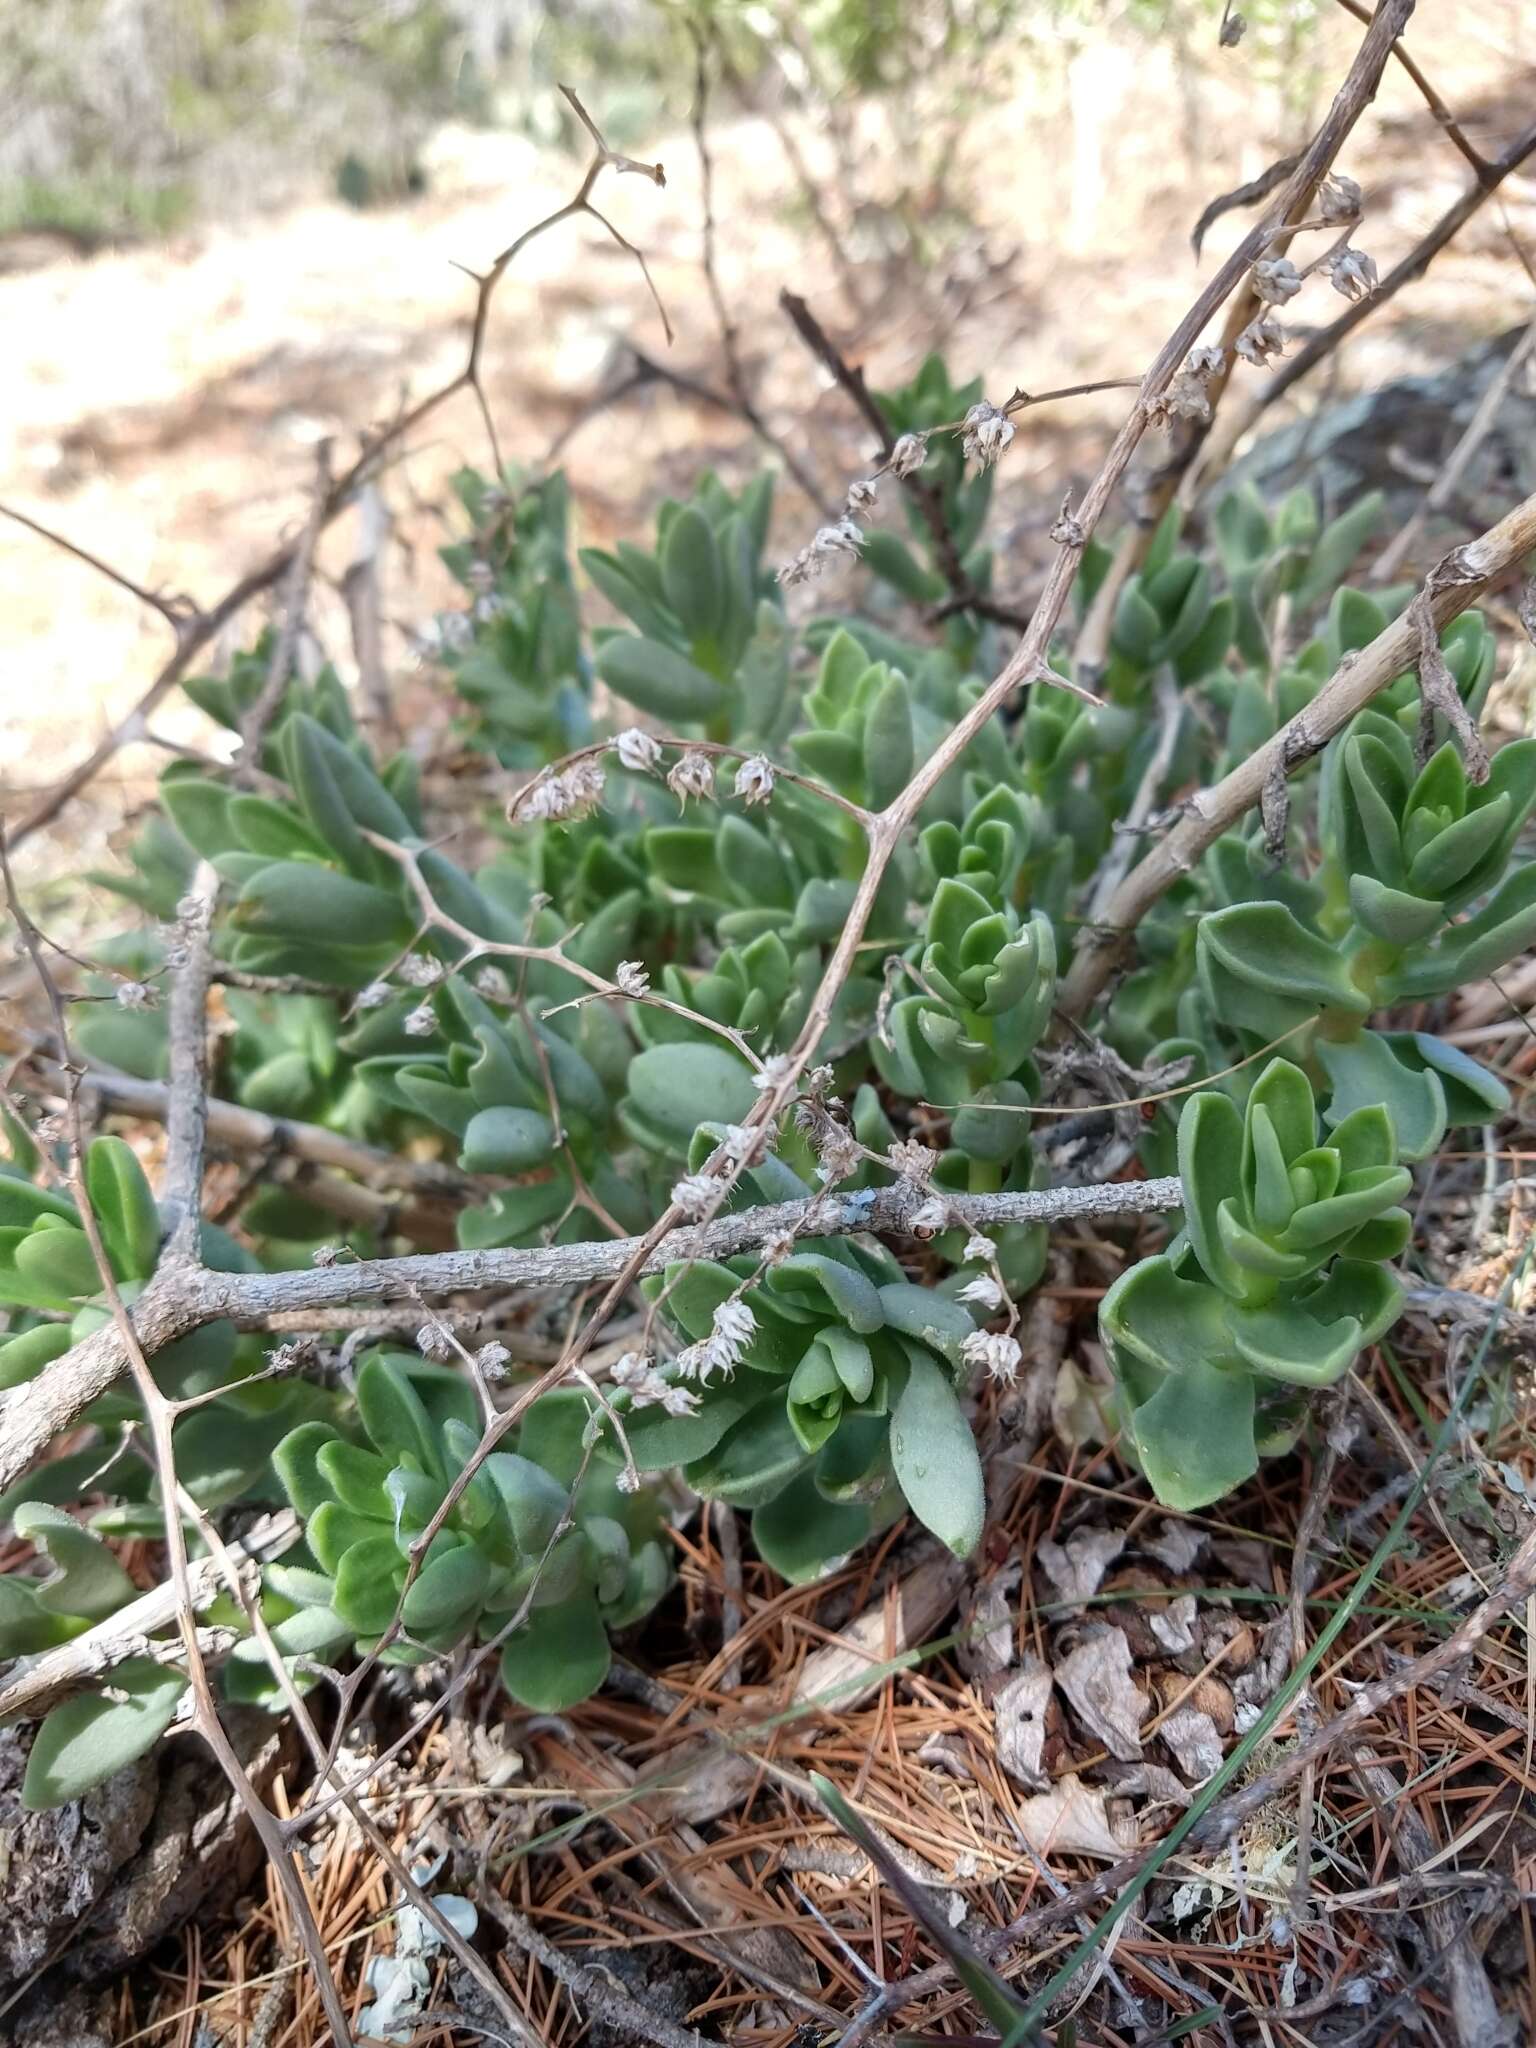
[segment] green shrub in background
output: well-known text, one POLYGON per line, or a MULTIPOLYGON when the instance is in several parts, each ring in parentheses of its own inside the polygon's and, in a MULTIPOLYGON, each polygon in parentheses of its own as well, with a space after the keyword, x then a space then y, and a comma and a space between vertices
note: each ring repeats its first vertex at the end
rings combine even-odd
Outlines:
MULTIPOLYGON (((721 1149, 737 1164, 731 1207, 911 1182, 924 1228, 919 1250, 834 1233, 675 1269, 651 1283, 647 1337, 613 1366, 602 1400, 574 1388, 542 1399, 467 1485, 406 1588, 413 1544, 475 1452, 481 1420, 458 1368, 398 1352, 369 1354, 332 1389, 289 1380, 230 1392, 176 1425, 190 1488, 207 1507, 286 1496, 305 1522, 305 1550, 267 1573, 268 1618, 297 1676, 353 1647, 412 1662, 495 1640, 510 1694, 531 1707, 564 1707, 602 1681, 609 1639, 663 1596, 669 1572, 658 1474, 749 1512, 759 1554, 790 1579, 812 1579, 905 1511, 965 1556, 986 1514, 971 1412, 978 1377, 1016 1374, 1018 1310, 1044 1265, 1043 1230, 959 1228, 949 1198, 1040 1184, 1030 1113, 1052 1080, 1051 1007, 1118 825, 1140 790, 1159 806, 1273 733, 1410 595, 1366 596, 1343 581, 1381 512, 1368 500, 1325 525, 1304 493, 1271 512, 1249 493, 1219 508, 1209 553, 1186 546, 1171 515, 1117 603, 1101 705, 1042 688, 987 725, 934 788, 880 887, 859 964, 833 1006, 799 1110, 763 1140, 745 1127, 765 1065, 797 1039, 864 868, 859 809, 886 805, 979 694, 1003 650, 974 613, 924 623, 942 582, 926 527, 868 529, 854 604, 796 621, 767 565, 768 481, 734 494, 713 478, 660 511, 654 544, 571 555, 563 480, 458 479, 464 534, 444 554, 466 596, 436 627, 440 669, 468 741, 502 766, 515 805, 438 837, 409 757, 374 758, 334 674, 292 684, 262 743, 258 790, 197 763, 173 763, 119 890, 152 918, 169 919, 200 855, 222 878, 214 946, 231 969, 313 983, 307 994, 233 990, 219 1087, 256 1107, 453 1159, 480 1183, 457 1223, 465 1247, 568 1243, 641 1230, 673 1199, 692 1215, 723 1194, 702 1170, 721 1149), (531 940, 569 961, 496 955, 531 940)), ((1424 1006, 1536 941, 1536 888, 1515 847, 1536 798, 1536 741, 1505 746, 1479 784, 1436 713, 1421 758, 1418 690, 1405 675, 1295 778, 1284 862, 1246 829, 1223 838, 1149 917, 1101 1028, 1125 1060, 1189 1076, 1143 1128, 1146 1166, 1183 1177, 1183 1227, 1110 1289, 1100 1319, 1129 1453, 1168 1505, 1205 1506, 1297 1438, 1309 1389, 1334 1382, 1397 1315, 1410 1165, 1505 1105, 1499 1080, 1434 1035, 1424 1006)), ((4 1641, 27 1652, 128 1594, 99 1538, 159 1515, 138 1446, 101 1461, 130 1400, 111 1396, 94 1447, 46 1468, 6 1505, 56 1566, 1 1593, 4 1641), (72 1537, 45 1510, 87 1492, 109 1499, 72 1537)), ((0 1375, 27 1377, 102 1311, 73 1210, 22 1157, 0 1183, 0 1290, 16 1311, 0 1375)), ((164 1723, 167 1673, 157 1664, 103 1709, 71 1701, 28 1796, 68 1796, 108 1707, 107 1759, 164 1723)), ((158 1220, 126 1147, 102 1139, 89 1160, 120 1281, 141 1286, 157 1256, 158 1220)), ((163 1015, 105 974, 78 1019, 86 1051, 138 1074, 164 1072, 163 1015)), ((307 1259, 329 1227, 295 1200, 260 1195, 242 1215, 247 1251, 210 1234, 211 1256, 307 1259)), ((930 469, 980 590, 988 482, 933 443, 930 469)), ((156 1366, 212 1390, 252 1371, 256 1341, 213 1329, 156 1366)), ((881 403, 894 429, 918 433, 968 400, 936 363, 881 403)), ((1469 614, 1443 640, 1454 685, 1475 718, 1496 659, 1485 622, 1469 614)), ((188 692, 237 732, 267 672, 262 648, 188 692)), ((158 983, 167 941, 150 929, 101 950, 132 986, 158 983)), ((271 1697, 270 1674, 247 1642, 227 1667, 239 1697, 271 1697)), ((1078 598, 1091 603, 1110 553, 1089 545, 1078 598)))

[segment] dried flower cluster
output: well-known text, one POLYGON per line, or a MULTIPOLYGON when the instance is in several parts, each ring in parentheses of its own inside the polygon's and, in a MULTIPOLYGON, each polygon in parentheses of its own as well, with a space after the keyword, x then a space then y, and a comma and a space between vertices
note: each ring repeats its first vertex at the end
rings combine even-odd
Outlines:
POLYGON ((707 1383, 716 1371, 727 1377, 734 1372, 757 1327, 755 1314, 744 1301, 734 1297, 719 1304, 714 1313, 710 1335, 680 1351, 675 1361, 676 1370, 681 1377, 707 1383))
POLYGON ((605 772, 598 763, 586 757, 572 762, 562 769, 543 773, 518 793, 507 806, 508 822, 514 824, 552 823, 567 822, 587 815, 600 803, 605 783, 605 772))

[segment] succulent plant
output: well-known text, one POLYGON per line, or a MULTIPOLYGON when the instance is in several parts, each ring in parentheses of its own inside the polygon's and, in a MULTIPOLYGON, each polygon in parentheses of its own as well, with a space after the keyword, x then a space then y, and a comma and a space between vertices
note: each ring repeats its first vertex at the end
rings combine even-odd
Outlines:
POLYGON ((1252 1475, 1261 1453, 1292 1442, 1300 1408, 1293 1390, 1331 1386, 1347 1371, 1362 1347, 1389 1329, 1401 1307, 1402 1289, 1384 1263, 1406 1247, 1411 1220, 1399 1204, 1412 1179, 1398 1157, 1392 1118, 1381 1105, 1356 1108, 1321 1135, 1313 1087, 1298 1066, 1277 1058, 1268 1063, 1241 1113, 1227 1095, 1207 1090, 1188 1096, 1178 1126, 1178 1163, 1184 1198, 1184 1227, 1167 1253, 1141 1262, 1117 1279, 1101 1305, 1100 1324, 1135 1450, 1161 1501, 1185 1510, 1205 1506, 1252 1475))
MULTIPOLYGON (((501 1679, 515 1700, 538 1711, 560 1711, 600 1686, 609 1662, 608 1632, 642 1618, 667 1589, 671 1571, 655 1495, 623 1493, 611 1465, 590 1463, 584 1443, 593 1411, 579 1391, 555 1391, 532 1404, 517 1434, 517 1449, 485 1455, 424 1552, 415 1578, 406 1583, 416 1545, 480 1446, 481 1428, 467 1380, 410 1354, 375 1352, 358 1367, 355 1391, 358 1442, 322 1421, 303 1424, 279 1443, 273 1457, 288 1499, 300 1516, 313 1565, 286 1563, 268 1568, 267 1586, 284 1608, 273 1627, 280 1648, 314 1656, 351 1641, 360 1652, 379 1647, 400 1615, 400 1634, 379 1649, 385 1663, 423 1664, 463 1642, 507 1636, 500 1662, 501 1679)), ((245 1654, 247 1669, 258 1670, 254 1645, 245 1654)))

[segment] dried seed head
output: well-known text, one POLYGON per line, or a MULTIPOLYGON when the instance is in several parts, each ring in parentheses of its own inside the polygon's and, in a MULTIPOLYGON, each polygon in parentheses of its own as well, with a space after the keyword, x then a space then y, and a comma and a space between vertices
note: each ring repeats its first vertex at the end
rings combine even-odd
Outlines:
POLYGON ((600 800, 605 782, 605 773, 596 761, 585 759, 573 763, 560 772, 547 771, 518 793, 507 806, 508 823, 564 822, 587 814, 600 800))
POLYGON ((1295 264, 1287 257, 1260 260, 1252 267, 1251 280, 1255 294, 1267 304, 1282 305, 1297 295, 1302 287, 1303 279, 1295 264))
POLYGON ((1221 346, 1213 344, 1202 344, 1192 349, 1186 359, 1184 369, 1192 375, 1206 379, 1220 373, 1224 365, 1225 355, 1221 346))
POLYGON ((1234 346, 1237 354, 1257 367, 1267 367, 1270 361, 1284 352, 1284 332, 1277 320, 1267 312, 1255 318, 1239 335, 1234 346))
POLYGON ((1014 425, 1001 410, 983 400, 969 408, 963 424, 962 451, 967 460, 975 460, 983 470, 993 465, 1006 450, 1015 435, 1014 425))
POLYGON ((1211 406, 1204 378, 1185 369, 1176 373, 1162 392, 1148 402, 1148 414, 1154 423, 1168 429, 1175 419, 1210 420, 1211 406))
POLYGON ((408 1013, 403 1022, 403 1030, 406 1035, 414 1037, 428 1037, 437 1029, 437 1019, 435 1011, 430 1001, 424 1001, 408 1013))
POLYGON ((963 1339, 962 1356, 968 1365, 984 1367, 989 1378, 1011 1384, 1016 1377, 1022 1354, 1018 1342, 1011 1336, 978 1331, 963 1339))
POLYGON ((856 558, 863 544, 863 532, 854 519, 846 515, 835 524, 820 528, 809 543, 779 571, 778 580, 782 586, 789 587, 819 577, 825 568, 840 558, 856 558))
POLYGON ((623 767, 635 773, 650 773, 655 771, 662 759, 663 749, 653 736, 638 727, 630 727, 618 733, 611 743, 623 767))
POLYGON ((705 1214, 724 1189, 722 1182, 715 1177, 705 1173, 684 1175, 671 1189, 671 1202, 691 1218, 696 1219, 705 1214))
POLYGON ((965 1262, 989 1262, 996 1256, 996 1246, 990 1238, 978 1232, 974 1232, 967 1238, 962 1255, 965 1262))
POLYGON ((930 1196, 913 1211, 910 1220, 910 1227, 914 1235, 924 1238, 934 1235, 948 1227, 950 1220, 949 1203, 937 1196, 930 1196))
POLYGON ((501 969, 493 965, 485 965, 477 974, 474 981, 475 990, 488 1001, 503 1003, 509 1002, 511 998, 511 988, 506 976, 501 969))
POLYGON ((848 487, 845 503, 846 516, 854 517, 867 512, 875 505, 879 483, 875 477, 852 482, 848 487))
POLYGON ((1064 496, 1057 516, 1050 527, 1048 537, 1056 545, 1077 548, 1087 545, 1087 531, 1079 519, 1074 516, 1071 509, 1071 494, 1070 489, 1064 496))
POLYGON ((740 1348, 749 1343, 757 1328, 755 1314, 745 1301, 738 1299, 729 1299, 717 1306, 713 1319, 713 1334, 724 1343, 740 1348))
POLYGON ((862 1148, 853 1133, 834 1121, 829 1120, 814 1138, 819 1161, 817 1172, 819 1180, 829 1186, 848 1178, 858 1170, 862 1155, 862 1148))
POLYGON ((927 447, 926 436, 910 432, 900 436, 893 446, 886 464, 887 469, 899 479, 903 479, 919 471, 926 459, 927 447))
POLYGON ((763 1128, 727 1123, 723 1128, 721 1143, 729 1159, 737 1165, 750 1165, 760 1162, 771 1149, 772 1134, 763 1128))
POLYGON ((366 985, 355 997, 354 1005, 357 1010, 366 1011, 381 1007, 390 1000, 394 992, 386 981, 376 980, 366 985))
POLYGON ((450 1334, 443 1324, 429 1321, 417 1330, 415 1340, 416 1346, 424 1358, 438 1362, 446 1362, 454 1356, 454 1348, 450 1334))
POLYGON ((150 1011, 158 1008, 160 1003, 160 991, 151 984, 135 980, 124 980, 117 985, 114 995, 117 1006, 127 1011, 150 1011))
POLYGON ((1330 281, 1334 289, 1353 302, 1363 301, 1375 291, 1378 283, 1378 271, 1374 260, 1364 252, 1347 245, 1329 258, 1330 281))
POLYGON ((1317 194, 1320 216, 1327 222, 1341 224, 1358 219, 1363 211, 1363 198, 1360 185, 1352 178, 1340 173, 1335 173, 1325 179, 1317 194))
POLYGON ((1005 1298, 1002 1288, 991 1274, 983 1274, 975 1277, 959 1290, 958 1299, 985 1309, 989 1313, 994 1313, 1000 1309, 1005 1298))
POLYGON ((904 1139, 894 1141, 888 1149, 887 1157, 892 1168, 904 1178, 919 1183, 926 1181, 937 1165, 939 1156, 937 1152, 916 1140, 904 1139))
POLYGON ((511 1362, 511 1354, 507 1346, 495 1340, 491 1340, 480 1347, 475 1355, 477 1364, 483 1374, 492 1379, 501 1379, 507 1377, 507 1369, 511 1362))
POLYGON ((750 757, 741 764, 736 773, 732 792, 750 807, 767 803, 772 796, 775 784, 775 771, 773 765, 765 756, 759 754, 750 757))
POLYGON ((1222 20, 1219 31, 1219 46, 1225 48, 1234 47, 1240 43, 1247 29, 1247 21, 1241 13, 1234 11, 1229 11, 1222 20))
POLYGON ((408 985, 419 988, 430 988, 442 980, 445 972, 442 963, 424 954, 410 953, 400 964, 397 971, 408 985))
POLYGON ((755 1090, 761 1094, 777 1088, 789 1075, 792 1063, 786 1054, 774 1054, 769 1057, 752 1077, 752 1083, 755 1090))
POLYGON ((714 768, 710 757, 697 749, 685 750, 666 777, 667 786, 684 804, 690 796, 705 801, 714 797, 714 768))
POLYGON ((633 1385, 654 1369, 650 1358, 641 1352, 630 1351, 623 1354, 610 1368, 610 1378, 614 1384, 621 1386, 633 1385))
POLYGON ((646 996, 650 991, 648 972, 643 963, 636 961, 620 961, 615 971, 615 984, 624 995, 637 998, 646 996))

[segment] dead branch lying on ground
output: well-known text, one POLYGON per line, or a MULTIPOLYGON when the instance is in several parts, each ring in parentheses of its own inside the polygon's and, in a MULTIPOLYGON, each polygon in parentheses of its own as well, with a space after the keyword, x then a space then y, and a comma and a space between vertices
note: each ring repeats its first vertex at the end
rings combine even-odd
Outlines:
MULTIPOLYGON (((788 1235, 908 1234, 926 1196, 905 1182, 887 1188, 752 1207, 656 1238, 621 1238, 562 1246, 421 1254, 275 1273, 224 1274, 193 1264, 151 1280, 133 1316, 139 1345, 149 1357, 206 1322, 229 1318, 258 1326, 271 1316, 353 1303, 402 1301, 419 1295, 582 1287, 625 1271, 657 1272, 680 1260, 724 1258, 788 1235)), ((9 1484, 122 1372, 128 1355, 118 1332, 109 1325, 70 1350, 14 1395, 0 1414, 0 1490, 9 1484)), ((1046 1222, 1172 1211, 1183 1199, 1176 1176, 1152 1180, 951 1198, 956 1223, 981 1228, 1001 1223, 1046 1222)))

